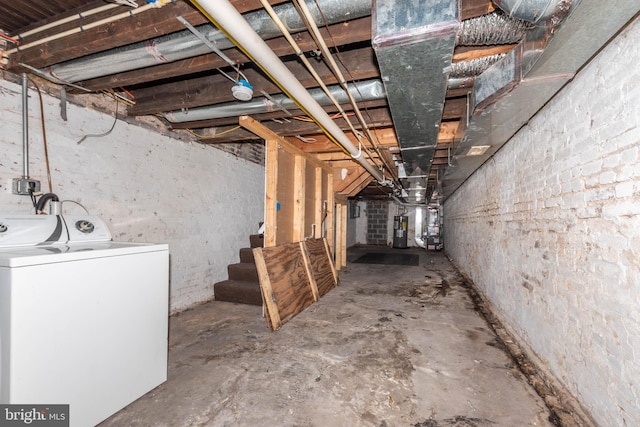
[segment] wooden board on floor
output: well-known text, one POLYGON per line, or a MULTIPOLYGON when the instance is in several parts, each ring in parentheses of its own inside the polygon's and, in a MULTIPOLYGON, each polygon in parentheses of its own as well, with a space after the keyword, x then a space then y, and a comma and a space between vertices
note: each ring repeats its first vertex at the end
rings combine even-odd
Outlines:
POLYGON ((253 251, 260 282, 269 327, 273 330, 277 330, 285 323, 317 300, 317 289, 312 275, 309 274, 308 264, 302 242, 296 242, 268 248, 254 248, 253 251))
POLYGON ((304 242, 307 255, 309 259, 311 274, 313 275, 318 291, 319 297, 322 297, 332 289, 337 286, 337 275, 333 265, 331 255, 327 244, 326 239, 309 239, 304 242))

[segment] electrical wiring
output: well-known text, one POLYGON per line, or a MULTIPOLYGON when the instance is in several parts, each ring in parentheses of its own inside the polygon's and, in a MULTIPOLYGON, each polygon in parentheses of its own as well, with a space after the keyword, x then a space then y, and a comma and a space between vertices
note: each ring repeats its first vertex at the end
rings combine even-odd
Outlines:
POLYGON ((89 214, 91 214, 90 213, 86 207, 79 202, 72 200, 64 200, 60 202, 61 204, 61 209, 63 205, 63 204, 67 202, 76 204, 83 208, 86 213, 89 214))
POLYGON ((176 19, 180 22, 193 34, 204 44, 208 47, 233 68, 237 73, 238 77, 235 79, 228 74, 220 68, 215 69, 222 74, 222 75, 237 84, 241 77, 248 82, 247 77, 241 72, 239 63, 237 64, 227 56, 212 43, 201 33, 186 20, 182 16, 178 16, 176 19))
POLYGON ((127 95, 131 98, 131 101, 132 103, 135 98, 135 96, 129 91, 125 88, 124 87, 120 87, 121 90, 127 95))
MULTIPOLYGON (((305 122, 314 122, 314 120, 307 116, 293 116, 292 119, 305 122)), ((329 117, 332 118, 330 119, 336 120, 344 117, 341 113, 337 113, 329 117)), ((350 117, 355 116, 355 113, 347 113, 346 116, 350 117)))
POLYGON ((200 139, 214 139, 222 135, 232 132, 241 128, 241 126, 238 126, 231 128, 222 132, 218 133, 214 135, 201 135, 192 130, 187 128, 186 131, 190 134, 200 139))
POLYGON ((116 101, 116 105, 115 112, 114 121, 110 129, 104 133, 100 134, 88 134, 82 137, 77 143, 78 145, 82 143, 85 139, 93 137, 94 138, 98 138, 106 136, 110 134, 113 130, 114 129, 118 119, 118 109, 119 103, 118 98, 114 96, 114 98, 116 101))
POLYGON ((120 102, 128 106, 132 106, 136 104, 135 101, 131 100, 128 99, 112 90, 101 90, 101 94, 102 93, 113 98, 118 102, 120 102))
POLYGON ((0 33, 0 38, 7 40, 15 44, 15 45, 19 45, 20 43, 20 41, 14 38, 8 36, 3 33, 0 33))

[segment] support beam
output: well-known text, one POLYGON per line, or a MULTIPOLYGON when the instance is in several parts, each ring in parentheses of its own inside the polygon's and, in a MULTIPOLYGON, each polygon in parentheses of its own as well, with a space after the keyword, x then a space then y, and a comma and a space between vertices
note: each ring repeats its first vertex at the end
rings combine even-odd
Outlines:
POLYGON ((320 167, 329 172, 331 171, 331 167, 325 163, 320 161, 308 153, 304 152, 274 132, 257 121, 248 116, 240 116, 239 121, 239 125, 265 140, 272 140, 277 141, 277 143, 291 152, 299 156, 303 157, 308 161, 315 166, 320 167))
POLYGON ((293 187, 294 191, 293 233, 293 237, 294 241, 303 241, 305 237, 305 194, 306 190, 305 181, 305 172, 306 164, 305 157, 298 155, 295 157, 294 172, 294 183, 293 187))
POLYGON ((323 169, 319 167, 316 167, 314 173, 315 171, 314 207, 315 205, 314 216, 314 220, 315 228, 313 237, 317 239, 322 238, 323 201, 323 169))
POLYGON ((274 139, 269 139, 265 141, 266 147, 265 187, 265 212, 264 219, 265 223, 264 244, 265 247, 271 247, 276 246, 277 222, 277 192, 278 182, 277 178, 278 174, 278 142, 274 139))

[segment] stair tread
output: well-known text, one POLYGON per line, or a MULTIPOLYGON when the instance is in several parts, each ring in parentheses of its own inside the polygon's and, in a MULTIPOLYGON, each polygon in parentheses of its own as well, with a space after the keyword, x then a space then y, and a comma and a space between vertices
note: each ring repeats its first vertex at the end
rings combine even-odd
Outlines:
POLYGON ((260 283, 257 281, 240 280, 226 279, 228 280, 223 280, 214 284, 214 288, 215 287, 219 285, 224 286, 237 286, 249 288, 253 288, 260 289, 260 283))
POLYGON ((214 299, 217 301, 221 301, 241 303, 255 305, 262 305, 262 297, 259 282, 255 281, 239 280, 225 280, 214 284, 214 299))
POLYGON ((238 263, 234 264, 229 264, 227 268, 228 272, 228 276, 230 280, 236 280, 245 281, 258 280, 258 274, 257 269, 254 263, 238 263))
POLYGON ((237 269, 248 270, 257 270, 255 263, 244 262, 240 262, 240 263, 229 264, 228 267, 232 267, 237 269))
POLYGON ((243 263, 254 263, 253 250, 252 248, 243 248, 241 249, 240 250, 240 262, 243 263))
POLYGON ((251 248, 262 247, 264 247, 264 235, 262 234, 249 235, 251 248))

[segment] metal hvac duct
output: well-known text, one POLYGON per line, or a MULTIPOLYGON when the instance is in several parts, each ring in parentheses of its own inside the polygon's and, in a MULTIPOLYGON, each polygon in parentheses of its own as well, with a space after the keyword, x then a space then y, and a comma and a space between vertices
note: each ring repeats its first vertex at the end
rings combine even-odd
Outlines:
POLYGON ((456 150, 452 162, 453 166, 448 167, 441 183, 445 199, 451 195, 470 175, 494 154, 552 98, 598 50, 640 11, 640 3, 636 0, 615 0, 607 3, 607 14, 602 13, 602 2, 595 0, 576 0, 570 5, 565 2, 564 7, 570 6, 569 15, 558 25, 532 29, 516 49, 475 79, 474 92, 474 110, 463 138, 456 150))
POLYGON ((512 17, 513 17, 534 23, 544 21, 558 12, 561 3, 568 3, 571 1, 563 0, 493 0, 495 4, 512 17))
MULTIPOLYGON (((175 123, 212 119, 242 115, 249 115, 270 112, 282 108, 289 109, 298 108, 295 102, 284 95, 276 95, 269 98, 258 98, 248 102, 232 102, 190 109, 185 111, 179 110, 165 113, 164 117, 170 122, 175 123)), ((380 80, 369 80, 348 85, 349 91, 357 102, 378 100, 385 98, 384 86, 380 80)), ((341 105, 350 102, 347 94, 340 85, 333 85, 328 87, 330 92, 341 105)), ((332 101, 321 88, 309 90, 311 97, 321 105, 332 105, 332 101)))
POLYGON ((373 10, 373 27, 372 42, 378 61, 387 96, 407 175, 429 172, 435 151, 447 88, 448 76, 460 23, 457 0, 430 0, 426 6, 424 0, 375 0, 373 10))
MULTIPOLYGON (((210 49, 188 30, 184 30, 143 42, 136 43, 57 64, 47 68, 51 75, 65 82, 72 83, 112 74, 138 69, 210 53, 210 49)), ((331 24, 368 16, 371 12, 371 0, 318 0, 318 5, 322 11, 322 15, 314 1, 307 1, 316 22, 324 24, 324 17, 331 24)), ((283 35, 263 8, 243 15, 255 31, 265 40, 283 35)), ((286 3, 273 8, 292 34, 307 29, 293 4, 286 3)), ((234 46, 219 29, 209 23, 195 28, 219 49, 227 49, 234 46)))

